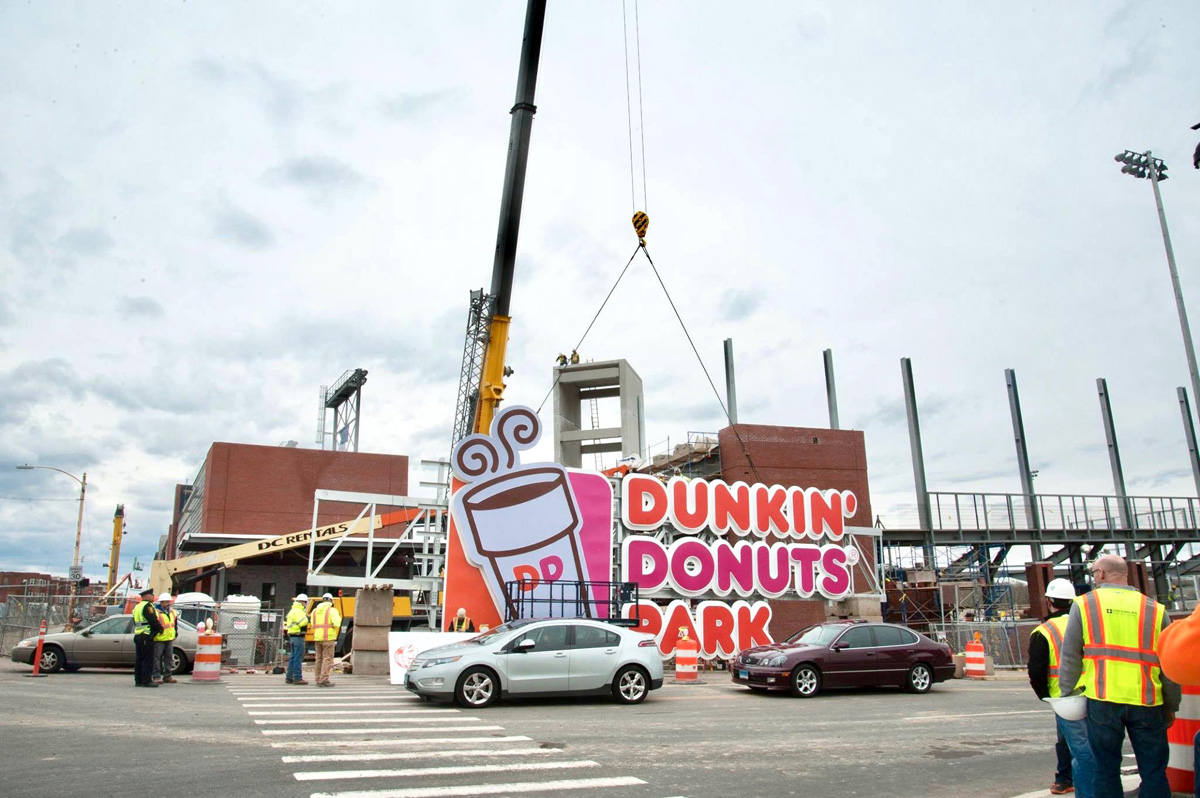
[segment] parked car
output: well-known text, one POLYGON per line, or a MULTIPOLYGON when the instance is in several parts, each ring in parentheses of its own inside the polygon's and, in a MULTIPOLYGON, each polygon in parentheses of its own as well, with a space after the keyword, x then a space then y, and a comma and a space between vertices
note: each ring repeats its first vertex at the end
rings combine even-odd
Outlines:
POLYGON ((732 671, 732 682, 757 690, 788 689, 797 697, 811 697, 827 687, 895 685, 916 693, 927 693, 935 683, 953 678, 955 669, 950 647, 904 627, 889 624, 858 621, 844 621, 815 625, 802 630, 784 642, 747 649, 736 658, 732 671))
MULTIPOLYGON (((108 616, 79 631, 47 634, 44 639, 40 665, 40 671, 51 673, 65 669, 71 671, 84 667, 110 667, 133 668, 136 659, 132 614, 108 616)), ((173 674, 185 673, 194 662, 197 645, 197 632, 194 626, 180 619, 177 623, 178 636, 175 641, 174 651, 173 674)), ((9 653, 14 662, 32 665, 37 646, 38 637, 34 636, 20 641, 9 653)))
POLYGON ((525 619, 502 624, 469 640, 424 651, 413 660, 406 674, 406 689, 428 699, 453 697, 461 706, 478 709, 491 705, 501 697, 609 694, 619 703, 636 704, 663 684, 663 663, 653 636, 586 619, 525 619))

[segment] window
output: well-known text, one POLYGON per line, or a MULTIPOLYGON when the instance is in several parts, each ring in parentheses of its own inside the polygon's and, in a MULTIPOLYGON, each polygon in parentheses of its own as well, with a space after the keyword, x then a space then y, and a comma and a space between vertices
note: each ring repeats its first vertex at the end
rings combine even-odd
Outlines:
POLYGON ((580 649, 585 648, 593 648, 612 647, 620 645, 620 636, 613 631, 588 625, 575 625, 574 629, 575 633, 574 648, 580 649))
POLYGON ((872 639, 871 628, 867 626, 859 626, 850 629, 844 633, 838 642, 846 644, 848 648, 854 649, 859 648, 868 648, 874 645, 872 639))
POLYGON ((88 631, 97 635, 110 635, 127 634, 131 632, 132 618, 126 617, 115 617, 102 620, 90 627, 88 631))
POLYGON ((275 595, 275 583, 263 583, 260 592, 260 597, 263 607, 273 606, 275 595))
POLYGON ((905 633, 905 631, 897 627, 889 626, 876 626, 874 628, 876 643, 879 646, 899 646, 909 644, 916 641, 910 638, 911 633, 905 633))
POLYGON ((798 633, 788 640, 789 642, 824 646, 830 644, 841 630, 840 626, 828 626, 818 625, 807 628, 798 633))
POLYGON ((241 594, 241 589, 242 587, 240 582, 229 582, 227 584, 226 595, 236 595, 241 594))

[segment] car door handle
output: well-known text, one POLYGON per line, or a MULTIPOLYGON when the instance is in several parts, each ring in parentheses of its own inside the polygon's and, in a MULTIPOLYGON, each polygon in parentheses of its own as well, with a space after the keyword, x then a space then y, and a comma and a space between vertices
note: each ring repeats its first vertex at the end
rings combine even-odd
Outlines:
POLYGON ((906 649, 905 652, 907 654, 912 654, 916 652, 916 650, 914 649, 906 649))
POLYGON ((556 653, 555 654, 555 658, 563 658, 567 657, 567 653, 565 652, 558 652, 556 653))
POLYGON ((609 648, 611 649, 606 649, 604 653, 609 654, 613 654, 617 653, 617 649, 613 649, 609 648))

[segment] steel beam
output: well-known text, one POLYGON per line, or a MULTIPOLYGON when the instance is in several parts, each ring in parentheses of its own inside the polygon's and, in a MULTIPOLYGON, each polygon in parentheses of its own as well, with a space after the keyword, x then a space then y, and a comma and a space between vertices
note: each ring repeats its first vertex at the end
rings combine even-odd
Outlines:
POLYGON ((1177 395, 1180 407, 1186 440, 1189 452, 1189 459, 1191 466, 1198 497, 1200 497, 1200 451, 1197 447, 1196 435, 1187 390, 1183 387, 1177 387, 1177 395))
MULTIPOLYGON (((1118 512, 1122 529, 1130 529, 1134 526, 1129 509, 1125 484, 1107 386, 1105 378, 1097 378, 1097 385, 1099 400, 1116 495, 1118 499, 1118 512)), ((1135 553, 1132 540, 1125 543, 1126 558, 1134 559, 1135 553)))
POLYGON ((837 401, 835 377, 834 373, 833 354, 831 349, 825 349, 823 353, 829 417, 831 429, 840 429, 839 415, 837 401))
MULTIPOLYGON (((1016 378, 1014 369, 1005 369, 1005 377, 1010 407, 1019 472, 1028 525, 1035 532, 1041 527, 1034 493, 1032 472, 1030 467, 1016 378)), ((1042 547, 1038 544, 1034 544, 1030 546, 1033 561, 1042 561, 1043 557, 1042 547)))
POLYGON ((728 418, 731 425, 736 425, 738 421, 733 344, 731 337, 724 340, 724 351, 727 397, 727 408, 728 418))
POLYGON ((913 465, 915 489, 918 507, 919 523, 926 532, 925 550, 927 567, 933 568, 935 564, 933 543, 934 539, 931 515, 930 499, 927 485, 914 383, 910 358, 901 358, 902 380, 913 465))

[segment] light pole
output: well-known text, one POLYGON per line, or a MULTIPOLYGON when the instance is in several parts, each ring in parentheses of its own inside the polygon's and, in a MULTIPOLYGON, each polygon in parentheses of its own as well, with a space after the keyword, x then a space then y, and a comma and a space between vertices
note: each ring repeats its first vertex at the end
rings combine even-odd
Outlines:
POLYGON ((1116 161, 1123 164, 1121 171, 1134 177, 1150 179, 1152 186, 1165 247, 1170 274, 1181 327, 1191 380, 1193 401, 1200 401, 1200 371, 1197 367, 1197 362, 1166 219, 1158 183, 1162 180, 1168 180, 1167 167, 1161 159, 1153 157, 1151 151, 1140 153, 1127 150, 1115 157, 1116 161))
POLYGON ((82 479, 68 472, 58 468, 48 466, 18 465, 17 470, 26 470, 43 469, 56 471, 70 477, 80 484, 80 492, 78 516, 72 568, 69 573, 70 591, 65 628, 68 632, 74 630, 73 618, 78 590, 78 585, 82 575, 80 564, 80 555, 81 535, 87 474, 83 473, 82 479))

